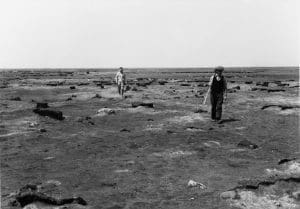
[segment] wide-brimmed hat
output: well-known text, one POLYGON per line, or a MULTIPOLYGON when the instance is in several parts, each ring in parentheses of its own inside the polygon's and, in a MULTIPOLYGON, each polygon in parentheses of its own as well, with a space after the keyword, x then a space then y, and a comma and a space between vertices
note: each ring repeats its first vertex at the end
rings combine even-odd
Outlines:
POLYGON ((224 71, 224 67, 222 66, 218 66, 214 68, 214 72, 223 72, 224 71))

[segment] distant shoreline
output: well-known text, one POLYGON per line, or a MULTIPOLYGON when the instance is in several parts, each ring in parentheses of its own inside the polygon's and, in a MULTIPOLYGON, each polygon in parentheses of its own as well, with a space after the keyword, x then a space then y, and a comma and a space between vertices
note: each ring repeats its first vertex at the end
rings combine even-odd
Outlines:
MULTIPOLYGON (((77 72, 86 71, 103 71, 101 72, 110 71, 115 71, 119 69, 117 68, 0 68, 0 72, 3 71, 79 71, 77 72)), ((127 70, 132 71, 130 70, 137 71, 135 70, 158 71, 165 71, 165 70, 169 71, 184 70, 184 71, 189 70, 193 70, 191 71, 197 70, 201 70, 199 71, 206 70, 210 70, 214 68, 215 67, 140 67, 142 68, 134 67, 128 67, 130 68, 123 67, 127 70)), ((265 70, 269 69, 276 70, 283 70, 283 68, 286 70, 299 70, 299 66, 261 66, 231 67, 227 67, 225 66, 226 69, 235 70, 255 70, 253 69, 260 70, 265 70)))

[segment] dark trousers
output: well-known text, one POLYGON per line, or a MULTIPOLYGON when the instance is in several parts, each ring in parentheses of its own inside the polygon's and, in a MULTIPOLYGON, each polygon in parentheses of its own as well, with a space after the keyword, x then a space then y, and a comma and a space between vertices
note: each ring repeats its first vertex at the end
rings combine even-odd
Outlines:
POLYGON ((222 111, 223 97, 223 92, 219 93, 213 93, 213 91, 210 95, 211 105, 211 118, 215 120, 220 120, 222 115, 222 111))

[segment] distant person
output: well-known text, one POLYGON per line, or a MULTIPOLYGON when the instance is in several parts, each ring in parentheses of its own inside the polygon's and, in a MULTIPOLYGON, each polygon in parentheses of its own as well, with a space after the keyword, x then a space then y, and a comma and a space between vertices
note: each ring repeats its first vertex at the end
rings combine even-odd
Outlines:
POLYGON ((211 76, 209 83, 209 87, 208 92, 210 92, 211 108, 211 119, 215 121, 217 121, 221 120, 222 114, 222 105, 224 100, 226 100, 227 96, 227 83, 225 78, 223 75, 224 67, 220 66, 219 66, 214 69, 214 75, 211 76))
POLYGON ((123 71, 123 67, 121 67, 120 66, 119 71, 116 75, 115 77, 115 81, 118 87, 118 91, 119 95, 121 95, 123 97, 125 89, 126 81, 126 76, 123 71))

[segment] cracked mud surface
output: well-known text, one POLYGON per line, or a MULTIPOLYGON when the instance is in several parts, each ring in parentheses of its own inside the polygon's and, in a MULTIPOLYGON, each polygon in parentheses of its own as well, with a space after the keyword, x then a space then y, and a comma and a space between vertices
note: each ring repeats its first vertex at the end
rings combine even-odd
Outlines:
MULTIPOLYGON (((252 208, 299 208, 299 155, 299 85, 298 68, 276 69, 260 69, 250 68, 243 71, 239 69, 229 69, 225 72, 231 92, 224 106, 223 120, 220 124, 209 120, 209 107, 201 105, 207 88, 206 84, 211 74, 211 69, 198 70, 193 69, 155 70, 128 70, 127 75, 131 89, 124 94, 128 97, 123 99, 118 96, 112 80, 115 72, 111 70, 103 71, 90 70, 88 75, 85 71, 20 71, 0 72, 0 113, 1 173, 1 208, 8 209, 20 207, 9 204, 14 198, 13 193, 29 183, 37 185, 52 182, 45 194, 57 199, 80 197, 87 201, 87 206, 72 204, 61 206, 68 208, 113 208, 117 209, 150 208, 205 208, 209 209, 252 208), (64 120, 57 120, 35 114, 36 102, 47 102, 50 109, 63 112, 64 120), (189 179, 205 185, 205 189, 188 186, 189 179), (153 108, 140 106, 132 107, 135 102, 153 103, 153 108), (257 145, 255 149, 250 146, 240 146, 241 142, 257 145), (253 90, 251 88, 265 88, 267 91, 253 90)), ((34 203, 36 208, 55 208, 38 201, 34 203)))

